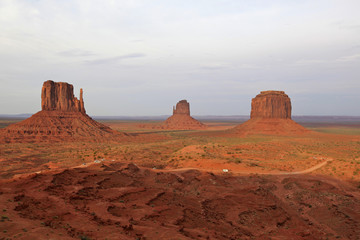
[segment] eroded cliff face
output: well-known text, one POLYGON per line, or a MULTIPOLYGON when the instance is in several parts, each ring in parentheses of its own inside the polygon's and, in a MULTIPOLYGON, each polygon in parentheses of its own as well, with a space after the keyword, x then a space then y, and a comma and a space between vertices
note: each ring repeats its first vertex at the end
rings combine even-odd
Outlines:
POLYGON ((287 119, 291 119, 291 101, 287 94, 283 91, 263 91, 252 99, 251 110, 251 116, 250 114, 251 119, 264 118, 272 118, 287 119))
POLYGON ((237 126, 228 133, 233 134, 238 136, 242 136, 258 134, 279 135, 297 135, 311 132, 291 119, 291 101, 287 94, 283 91, 263 91, 252 99, 250 119, 244 123, 237 126))
POLYGON ((50 80, 43 83, 41 98, 42 110, 28 118, 20 122, 11 125, 4 129, 0 129, 0 143, 23 142, 45 142, 68 141, 78 140, 85 141, 121 141, 129 136, 128 135, 111 129, 111 128, 94 120, 85 113, 82 88, 80 91, 80 100, 73 96, 73 85, 63 82, 54 82, 50 80))
POLYGON ((176 107, 173 107, 173 115, 178 114, 182 114, 191 116, 190 115, 190 106, 188 102, 186 101, 188 100, 183 100, 179 101, 176 105, 176 107))
POLYGON ((49 80, 44 83, 42 89, 41 98, 41 102, 42 110, 49 111, 53 111, 76 112, 80 112, 85 113, 84 103, 83 98, 83 91, 84 90, 80 89, 80 101, 75 97, 73 91, 73 85, 63 82, 56 82, 49 80))

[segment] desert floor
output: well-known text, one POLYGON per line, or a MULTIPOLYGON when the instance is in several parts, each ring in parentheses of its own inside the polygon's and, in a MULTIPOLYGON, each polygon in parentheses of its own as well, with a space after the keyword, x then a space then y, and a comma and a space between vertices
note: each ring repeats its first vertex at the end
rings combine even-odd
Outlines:
MULTIPOLYGON (((257 135, 242 137, 226 134, 238 122, 204 122, 210 128, 196 131, 164 130, 152 128, 160 123, 153 121, 101 121, 116 130, 128 133, 130 138, 122 142, 86 142, 28 143, 0 144, 0 239, 360 239, 360 124, 304 124, 312 133, 295 136, 281 136, 257 135)), ((4 127, 17 120, 0 120, 0 126, 4 127)))
MULTIPOLYGON (((7 178, 22 174, 42 171, 50 169, 64 168, 92 164, 95 160, 102 161, 110 161, 131 162, 140 166, 159 169, 194 168, 217 172, 227 169, 232 173, 281 173, 302 171, 327 161, 326 165, 313 171, 314 174, 327 175, 346 180, 360 181, 360 125, 341 125, 319 124, 306 126, 314 133, 296 136, 280 136, 260 135, 241 137, 223 134, 226 130, 238 125, 234 122, 204 122, 210 127, 206 130, 162 130, 152 129, 150 125, 157 125, 159 122, 119 121, 101 121, 114 129, 131 134, 129 139, 122 142, 71 142, 49 143, 17 143, 0 145, 0 178, 7 178)), ((5 126, 7 122, 3 119, 1 124, 5 126)))

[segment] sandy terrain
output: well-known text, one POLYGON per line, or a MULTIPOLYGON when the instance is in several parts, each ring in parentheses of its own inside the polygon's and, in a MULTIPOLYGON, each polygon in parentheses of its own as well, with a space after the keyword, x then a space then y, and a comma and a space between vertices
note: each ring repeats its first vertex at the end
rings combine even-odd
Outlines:
POLYGON ((167 130, 157 130, 142 127, 148 124, 158 124, 158 122, 139 122, 111 121, 104 123, 113 129, 135 136, 121 142, 107 142, 81 141, 49 143, 18 143, 0 144, 0 203, 2 214, 0 221, 0 239, 297 239, 358 239, 360 226, 360 136, 358 127, 315 126, 312 133, 295 136, 258 134, 245 136, 229 135, 229 130, 237 123, 225 122, 209 122, 206 130, 187 131, 167 130))

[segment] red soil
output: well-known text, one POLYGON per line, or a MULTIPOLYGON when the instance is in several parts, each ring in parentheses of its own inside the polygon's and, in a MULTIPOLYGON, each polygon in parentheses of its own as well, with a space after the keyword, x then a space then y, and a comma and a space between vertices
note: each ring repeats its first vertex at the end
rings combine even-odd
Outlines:
POLYGON ((274 135, 297 135, 301 134, 310 133, 311 131, 305 128, 291 119, 269 118, 254 118, 256 119, 251 119, 242 124, 239 125, 229 131, 228 133, 242 136, 251 135, 261 134, 274 135))
POLYGON ((172 129, 185 130, 189 130, 206 129, 206 125, 193 118, 189 115, 181 114, 174 114, 174 115, 168 118, 161 126, 162 129, 172 129))
POLYGON ((229 173, 220 175, 195 170, 181 171, 156 171, 138 167, 133 164, 124 164, 115 163, 96 164, 86 168, 75 168, 56 173, 35 174, 15 180, 3 181, 0 185, 0 204, 3 210, 0 225, 0 233, 3 238, 32 239, 128 239, 336 239, 357 239, 360 235, 360 195, 358 190, 347 183, 332 178, 306 175, 296 176, 260 176, 256 175, 236 176, 229 173))

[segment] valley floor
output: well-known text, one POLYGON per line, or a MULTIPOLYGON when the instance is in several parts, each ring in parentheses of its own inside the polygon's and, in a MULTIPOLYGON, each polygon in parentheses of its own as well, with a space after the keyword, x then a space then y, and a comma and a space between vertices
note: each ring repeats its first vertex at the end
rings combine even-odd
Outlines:
MULTIPOLYGON (((242 137, 226 134, 228 130, 236 126, 236 122, 205 122, 209 127, 205 130, 165 130, 152 128, 160 122, 120 121, 102 121, 115 130, 128 133, 131 137, 124 142, 91 142, 19 143, 0 144, 0 203, 2 214, 0 221, 0 239, 109 239, 147 239, 358 239, 360 226, 360 125, 338 126, 324 124, 306 125, 313 133, 294 136, 253 135, 242 137)), ((0 122, 6 127, 6 122, 0 122)))

